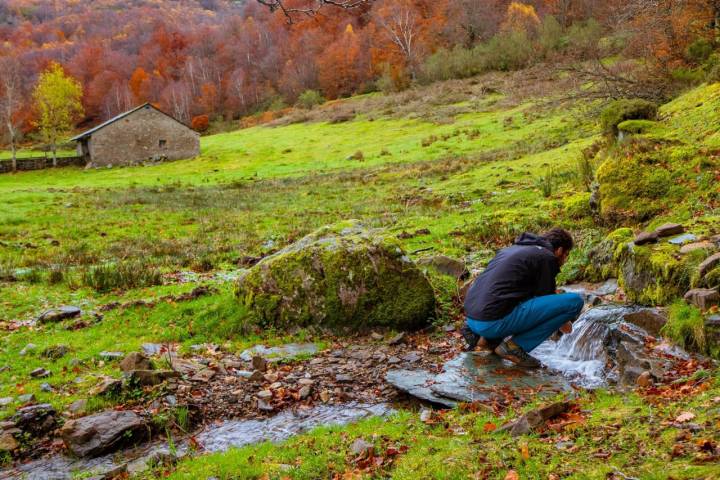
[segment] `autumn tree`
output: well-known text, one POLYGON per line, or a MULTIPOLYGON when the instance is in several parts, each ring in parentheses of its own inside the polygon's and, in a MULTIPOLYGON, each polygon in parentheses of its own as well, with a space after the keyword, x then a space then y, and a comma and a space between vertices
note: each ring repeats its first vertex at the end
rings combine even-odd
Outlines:
POLYGON ((38 114, 38 126, 45 141, 50 144, 53 162, 53 166, 57 166, 57 157, 56 153, 58 140, 72 129, 75 120, 84 114, 81 101, 83 92, 81 86, 78 81, 67 75, 61 65, 57 63, 51 63, 47 70, 41 74, 34 91, 33 96, 38 114))
POLYGON ((540 25, 540 20, 533 6, 519 2, 512 2, 508 7, 506 16, 501 28, 505 31, 509 31, 529 33, 534 33, 540 25))
POLYGON ((13 171, 17 171, 16 147, 21 127, 23 121, 23 117, 20 111, 23 103, 23 91, 20 72, 20 64, 16 57, 2 57, 0 60, 0 120, 5 130, 11 148, 12 168, 13 171))
POLYGON ((369 78, 369 68, 363 52, 360 39, 353 29, 352 25, 348 24, 340 38, 330 45, 317 61, 319 76, 319 81, 324 93, 330 98, 334 98, 352 94, 361 83, 369 78))

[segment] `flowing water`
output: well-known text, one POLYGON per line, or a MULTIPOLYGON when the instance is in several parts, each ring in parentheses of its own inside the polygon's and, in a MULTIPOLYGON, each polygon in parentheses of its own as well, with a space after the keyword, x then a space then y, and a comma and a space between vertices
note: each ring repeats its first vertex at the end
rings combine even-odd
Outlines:
POLYGON ((611 305, 607 305, 590 309, 583 313, 574 324, 572 333, 564 336, 557 342, 549 340, 537 347, 533 353, 541 362, 552 370, 558 371, 575 383, 587 388, 596 388, 607 384, 608 376, 607 368, 608 360, 606 345, 608 335, 613 328, 622 322, 625 315, 633 311, 633 307, 611 305))

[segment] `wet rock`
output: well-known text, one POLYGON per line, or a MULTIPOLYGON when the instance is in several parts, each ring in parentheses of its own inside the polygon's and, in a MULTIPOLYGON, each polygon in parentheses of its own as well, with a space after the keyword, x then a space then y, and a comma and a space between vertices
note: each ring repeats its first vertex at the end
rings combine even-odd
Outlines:
POLYGON ((93 457, 116 450, 130 442, 140 441, 147 436, 147 426, 142 417, 132 411, 107 411, 66 422, 60 433, 67 448, 75 455, 82 457, 93 457))
POLYGON ((298 395, 301 400, 303 400, 309 397, 311 393, 311 387, 308 385, 304 385, 306 386, 301 387, 299 391, 298 390, 298 395))
POLYGON ((389 340, 387 341, 388 345, 393 346, 397 345, 404 342, 406 336, 406 332, 400 332, 389 340))
POLYGON ((667 322, 667 317, 658 310, 648 308, 630 312, 624 315, 624 320, 640 327, 655 337, 660 337, 660 331, 667 322))
POLYGON ((679 235, 685 232, 683 225, 675 223, 667 223, 655 229, 655 233, 660 237, 666 237, 674 235, 679 235))
POLYGON ((415 330, 426 326, 435 309, 435 299, 432 287, 423 273, 403 252, 398 242, 375 231, 365 229, 359 222, 344 222, 337 225, 322 228, 288 247, 262 260, 238 280, 237 291, 240 302, 250 309, 267 325, 319 325, 335 331, 369 331, 377 327, 415 330))
POLYGON ((267 360, 263 357, 259 355, 255 355, 252 359, 252 366, 254 370, 259 370, 257 371, 265 372, 267 369, 268 364, 267 360))
POLYGON ((104 377, 99 380, 98 385, 90 391, 91 395, 97 395, 104 396, 118 394, 122 387, 122 380, 110 377, 104 377))
POLYGON ((715 253, 717 254, 712 255, 703 261, 698 267, 698 272, 701 279, 708 273, 719 265, 720 265, 720 253, 715 253))
POLYGON ((45 368, 39 367, 30 372, 30 376, 34 378, 46 378, 50 376, 51 372, 45 368))
POLYGON ((518 436, 528 434, 534 429, 540 426, 545 422, 567 411, 572 404, 568 402, 558 402, 550 405, 535 409, 523 415, 518 419, 510 423, 503 426, 500 430, 508 430, 512 436, 518 436))
POLYGON ((32 437, 38 437, 46 434, 55 428, 57 424, 55 409, 49 404, 40 404, 20 408, 12 418, 12 420, 18 428, 32 437))
POLYGON ((136 370, 152 370, 153 368, 151 363, 148 357, 142 353, 138 352, 130 352, 119 364, 119 366, 122 371, 127 373, 136 370))
POLYGON ((682 245, 693 242, 697 240, 697 236, 690 233, 685 234, 681 235, 671 238, 668 243, 681 246, 682 245))
POLYGON ((640 246, 652 243, 656 243, 659 239, 659 235, 655 232, 641 232, 636 236, 634 240, 634 244, 640 246))
POLYGON ((652 386, 653 382, 652 374, 648 371, 644 371, 641 375, 639 375, 636 381, 636 383, 639 387, 646 388, 650 386, 652 386))
POLYGON ((424 370, 398 370, 389 370, 386 374, 386 381, 394 387, 415 397, 435 404, 451 408, 455 406, 457 402, 451 399, 437 395, 431 390, 430 385, 436 375, 424 370))
POLYGON ((55 309, 48 310, 41 314, 37 319, 39 323, 45 323, 56 322, 71 318, 78 317, 81 313, 81 309, 77 307, 71 306, 62 306, 55 309))
POLYGON ((0 452, 12 452, 16 450, 19 446, 19 444, 11 433, 3 432, 0 435, 0 452))
POLYGON ((180 378, 180 373, 170 370, 137 370, 130 372, 130 380, 141 386, 154 386, 172 378, 180 378))
POLYGON ((612 278, 606 281, 601 285, 591 292, 593 294, 599 296, 603 296, 614 295, 619 290, 618 279, 612 278))
POLYGON ((446 275, 453 277, 459 280, 468 276, 469 274, 465 262, 442 255, 420 258, 417 262, 418 266, 431 267, 440 273, 446 275))
POLYGON ((50 359, 59 359, 65 356, 69 352, 69 348, 65 345, 54 345, 56 346, 51 346, 45 349, 41 354, 42 357, 50 359))
POLYGON ((685 294, 684 298, 687 302, 692 304, 704 311, 708 310, 712 307, 720 304, 720 294, 717 289, 692 289, 685 294))

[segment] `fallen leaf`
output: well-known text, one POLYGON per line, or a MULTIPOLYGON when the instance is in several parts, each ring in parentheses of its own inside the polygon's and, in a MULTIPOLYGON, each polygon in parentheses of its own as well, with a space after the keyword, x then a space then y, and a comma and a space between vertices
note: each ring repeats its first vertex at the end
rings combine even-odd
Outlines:
POLYGON ((527 444, 523 443, 520 448, 522 458, 527 461, 530 457, 529 448, 527 444))
POLYGON ((515 470, 509 470, 505 477, 505 480, 520 480, 520 478, 518 474, 515 470))
POLYGON ((681 414, 676 417, 675 422, 682 423, 689 421, 695 418, 695 414, 691 412, 682 412, 681 414))
POLYGON ((483 429, 484 432, 491 432, 497 429, 497 425, 491 422, 488 422, 484 424, 483 429))

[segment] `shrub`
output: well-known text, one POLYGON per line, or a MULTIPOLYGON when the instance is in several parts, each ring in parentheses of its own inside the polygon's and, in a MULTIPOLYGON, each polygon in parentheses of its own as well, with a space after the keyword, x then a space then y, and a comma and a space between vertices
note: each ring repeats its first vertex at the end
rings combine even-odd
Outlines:
POLYGON ((561 25, 554 16, 550 15, 545 16, 539 29, 538 42, 541 47, 544 56, 548 56, 551 52, 561 50, 565 44, 565 40, 563 37, 563 29, 561 25))
POLYGON ((485 58, 485 68, 493 70, 507 71, 520 69, 529 65, 535 54, 535 48, 528 35, 523 31, 512 31, 499 34, 494 37, 486 44, 477 47, 478 52, 482 54, 485 58))
POLYGON ((114 290, 123 290, 158 285, 162 283, 162 277, 160 271, 153 266, 135 261, 109 263, 91 267, 83 272, 82 279, 83 284, 94 289, 99 292, 106 292, 114 290))
POLYGON ((204 132, 208 130, 209 124, 209 119, 208 115, 199 115, 192 118, 191 125, 192 129, 198 132, 204 132))
POLYGON ((687 59, 693 63, 700 64, 706 62, 714 51, 714 45, 710 41, 701 38, 694 41, 687 47, 686 54, 687 59))
POLYGON ((315 90, 306 90, 298 97, 297 104, 300 108, 310 109, 325 102, 324 98, 319 91, 315 90))
POLYGON ((601 121, 604 131, 609 134, 617 135, 618 131, 617 126, 624 121, 629 120, 636 120, 640 119, 653 120, 657 117, 657 106, 652 102, 642 99, 621 99, 612 102, 601 112, 601 121))
POLYGON ((577 56, 584 57, 589 56, 597 51, 603 35, 603 30, 601 25, 594 19, 590 19, 586 22, 576 22, 569 28, 567 36, 567 42, 568 46, 577 56))
POLYGON ((484 57, 479 49, 468 49, 458 45, 451 50, 441 49, 426 59, 421 71, 421 82, 426 83, 457 78, 466 78, 474 76, 485 71, 485 66, 484 57))

